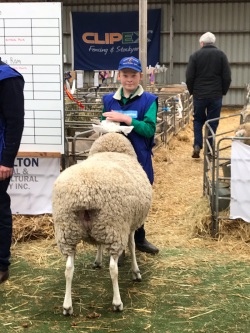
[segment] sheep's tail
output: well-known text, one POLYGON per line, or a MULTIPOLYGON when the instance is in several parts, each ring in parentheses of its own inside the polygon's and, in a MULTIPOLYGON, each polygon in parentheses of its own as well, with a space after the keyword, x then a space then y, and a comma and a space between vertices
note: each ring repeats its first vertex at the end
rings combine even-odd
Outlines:
POLYGON ((82 182, 77 178, 76 180, 70 179, 70 186, 68 182, 63 180, 65 179, 59 177, 55 183, 53 188, 52 199, 53 206, 56 210, 57 207, 65 211, 76 211, 74 212, 93 210, 98 209, 102 207, 102 203, 101 197, 99 200, 100 194, 98 194, 98 202, 97 199, 97 190, 94 186, 88 185, 88 186, 82 182))
POLYGON ((93 220, 91 218, 91 211, 82 209, 79 211, 78 212, 78 217, 87 233, 89 233, 90 232, 92 228, 92 224, 93 220))

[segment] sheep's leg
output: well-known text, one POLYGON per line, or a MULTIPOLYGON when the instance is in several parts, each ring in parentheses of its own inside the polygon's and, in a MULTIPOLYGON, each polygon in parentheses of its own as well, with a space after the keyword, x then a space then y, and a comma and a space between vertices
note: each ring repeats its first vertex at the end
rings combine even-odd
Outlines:
POLYGON ((94 264, 93 263, 93 268, 101 268, 102 264, 103 250, 103 245, 98 245, 97 248, 97 252, 94 264))
POLYGON ((123 304, 121 300, 118 282, 118 256, 115 256, 115 258, 112 254, 110 257, 110 267, 109 265, 111 280, 112 280, 113 290, 113 301, 112 303, 114 311, 122 311, 123 309, 123 304))
POLYGON ((134 232, 131 232, 129 236, 129 239, 128 246, 130 250, 132 262, 132 278, 134 281, 138 281, 140 282, 142 280, 139 268, 137 263, 135 251, 135 245, 134 236, 134 232))
POLYGON ((66 289, 64 301, 63 306, 63 314, 65 315, 69 315, 73 314, 72 300, 71 291, 72 282, 73 278, 74 268, 74 255, 69 255, 67 259, 66 266, 65 274, 66 282, 66 289))

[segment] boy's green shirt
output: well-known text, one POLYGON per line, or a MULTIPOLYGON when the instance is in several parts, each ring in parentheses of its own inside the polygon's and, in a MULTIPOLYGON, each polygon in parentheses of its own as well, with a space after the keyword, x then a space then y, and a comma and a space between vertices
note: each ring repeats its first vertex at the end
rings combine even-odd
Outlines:
MULTIPOLYGON (((134 127, 135 132, 147 138, 151 138, 155 134, 156 128, 157 107, 157 103, 154 101, 149 108, 146 113, 144 117, 143 121, 135 120, 137 119, 132 119, 132 121, 131 126, 135 126, 134 127)), ((123 92, 123 88, 121 87, 118 89, 114 96, 119 97, 115 99, 117 99, 121 100, 124 106, 125 105, 126 105, 131 98, 142 94, 143 92, 143 88, 139 85, 135 92, 133 92, 127 99, 124 95, 123 92)), ((102 113, 108 111, 103 108, 102 113)), ((106 118, 102 115, 101 120, 103 120, 106 118)))

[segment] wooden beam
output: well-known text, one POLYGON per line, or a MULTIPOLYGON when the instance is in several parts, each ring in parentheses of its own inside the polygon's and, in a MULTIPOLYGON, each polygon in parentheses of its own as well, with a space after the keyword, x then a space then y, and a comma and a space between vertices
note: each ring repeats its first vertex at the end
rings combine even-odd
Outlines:
POLYGON ((174 60, 173 49, 174 31, 174 0, 170 0, 170 26, 169 43, 169 55, 170 59, 169 74, 169 83, 172 84, 173 82, 173 64, 174 60))
POLYGON ((141 62, 142 66, 143 77, 142 84, 142 85, 145 91, 146 90, 147 84, 147 75, 146 71, 147 63, 147 0, 139 0, 139 58, 141 62))
POLYGON ((17 156, 20 157, 34 157, 51 158, 61 158, 61 153, 55 152, 18 152, 17 156))

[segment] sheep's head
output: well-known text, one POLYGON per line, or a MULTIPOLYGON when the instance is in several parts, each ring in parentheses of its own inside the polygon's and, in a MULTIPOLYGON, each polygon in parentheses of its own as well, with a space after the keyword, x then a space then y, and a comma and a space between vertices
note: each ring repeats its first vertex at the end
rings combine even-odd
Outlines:
MULTIPOLYGON (((248 122, 246 123, 244 123, 239 126, 235 132, 235 137, 250 137, 250 123, 248 122)), ((245 139, 243 142, 246 144, 250 145, 250 141, 249 139, 245 139)))
POLYGON ((97 139, 96 139, 91 148, 89 154, 90 155, 101 152, 113 152, 124 153, 133 157, 137 158, 136 154, 132 145, 130 141, 123 134, 117 133, 106 133, 108 134, 104 134, 97 139))
POLYGON ((250 136, 250 123, 244 123, 240 125, 239 125, 237 129, 236 130, 235 134, 237 134, 234 136, 240 137, 247 136, 245 137, 250 136), (243 134, 245 135, 242 135, 243 134))

